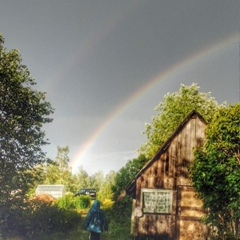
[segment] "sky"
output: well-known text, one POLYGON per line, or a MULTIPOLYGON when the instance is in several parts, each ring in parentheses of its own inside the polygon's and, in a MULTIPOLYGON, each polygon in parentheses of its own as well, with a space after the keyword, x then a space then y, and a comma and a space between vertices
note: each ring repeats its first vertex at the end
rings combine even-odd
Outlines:
POLYGON ((5 46, 8 50, 19 49, 24 63, 29 68, 31 75, 37 81, 36 90, 46 92, 47 99, 55 110, 52 116, 53 122, 43 127, 50 144, 44 150, 49 158, 55 159, 58 147, 69 146, 70 165, 75 174, 82 168, 91 175, 100 171, 107 175, 111 170, 118 171, 128 161, 138 156, 137 150, 146 142, 146 137, 143 133, 146 123, 151 123, 152 117, 156 115, 155 108, 164 98, 167 93, 177 92, 182 84, 189 86, 193 83, 197 83, 201 92, 210 92, 219 104, 225 102, 233 104, 240 101, 240 53, 239 49, 240 43, 240 0, 90 0, 0 0, 0 31, 5 39, 5 46))

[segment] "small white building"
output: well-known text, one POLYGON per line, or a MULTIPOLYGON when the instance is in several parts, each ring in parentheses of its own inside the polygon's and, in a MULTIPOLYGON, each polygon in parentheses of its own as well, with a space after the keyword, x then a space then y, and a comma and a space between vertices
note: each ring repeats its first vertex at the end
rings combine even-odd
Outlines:
POLYGON ((36 196, 43 194, 47 194, 50 195, 55 198, 58 199, 62 197, 66 194, 66 189, 65 185, 38 185, 38 186, 35 193, 36 193, 36 196))

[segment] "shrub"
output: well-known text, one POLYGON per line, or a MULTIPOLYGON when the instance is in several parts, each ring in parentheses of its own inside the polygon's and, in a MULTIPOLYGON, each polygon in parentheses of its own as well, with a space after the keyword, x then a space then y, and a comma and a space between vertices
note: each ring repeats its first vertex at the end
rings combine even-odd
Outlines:
POLYGON ((86 209, 90 207, 91 203, 91 198, 88 196, 78 196, 76 197, 75 198, 75 208, 78 209, 86 209))
POLYGON ((58 200, 57 199, 57 204, 60 208, 68 210, 75 209, 75 198, 73 194, 68 194, 64 196, 58 200))
POLYGON ((58 200, 57 199, 57 204, 59 207, 59 208, 67 210, 73 210, 86 209, 90 207, 91 203, 91 198, 88 196, 75 196, 72 194, 68 194, 58 200))
POLYGON ((122 201, 116 201, 111 209, 108 213, 108 220, 110 223, 110 227, 109 225, 110 230, 109 233, 111 237, 111 239, 123 240, 132 239, 130 233, 131 219, 132 203, 131 199, 129 197, 125 197, 122 201))
POLYGON ((55 203, 43 201, 35 200, 31 200, 26 208, 18 209, 14 215, 12 215, 16 217, 11 217, 11 226, 9 221, 8 227, 9 232, 13 232, 15 236, 19 235, 23 239, 29 239, 40 240, 44 239, 44 236, 59 233, 67 233, 71 231, 77 230, 81 225, 81 215, 73 210, 68 210, 61 208, 55 203))

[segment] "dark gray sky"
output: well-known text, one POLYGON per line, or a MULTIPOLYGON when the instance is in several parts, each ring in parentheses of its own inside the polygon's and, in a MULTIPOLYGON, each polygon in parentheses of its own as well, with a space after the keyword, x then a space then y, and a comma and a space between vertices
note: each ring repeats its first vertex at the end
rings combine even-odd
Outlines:
POLYGON ((181 84, 190 85, 197 82, 202 92, 211 92, 219 103, 226 101, 233 104, 239 101, 239 46, 240 0, 90 0, 0 0, 0 31, 5 39, 5 46, 9 49, 17 48, 21 52, 23 60, 36 80, 38 90, 47 92, 47 98, 55 109, 53 122, 45 127, 47 136, 51 143, 46 149, 48 157, 55 158, 57 153, 57 146, 69 146, 71 163, 75 172, 81 166, 91 174, 100 171, 107 173, 111 170, 117 170, 136 155, 136 151, 145 141, 145 136, 141 133, 145 128, 145 123, 150 121, 155 114, 154 109, 168 92, 172 93, 179 90, 181 84))

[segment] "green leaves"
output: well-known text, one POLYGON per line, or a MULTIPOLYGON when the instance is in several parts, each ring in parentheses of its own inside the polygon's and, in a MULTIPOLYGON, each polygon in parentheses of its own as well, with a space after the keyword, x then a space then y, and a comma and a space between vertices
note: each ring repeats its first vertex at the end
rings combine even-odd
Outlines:
MULTIPOLYGON (((53 121, 48 116, 54 112, 50 104, 45 99, 45 94, 32 89, 32 86, 35 82, 26 66, 22 65, 22 61, 21 56, 18 50, 7 51, 3 46, 4 40, 0 34, 0 197, 0 207, 6 211, 0 215, 0 222, 7 220, 3 217, 8 215, 7 211, 13 206, 21 203, 20 198, 23 202, 26 193, 29 187, 33 182, 34 176, 28 173, 32 169, 37 165, 46 161, 45 153, 40 148, 46 144, 45 133, 42 129, 43 124, 53 121), (10 207, 4 207, 7 202, 10 207), (16 191, 18 196, 15 195, 16 191)), ((1 226, 0 231, 2 231, 1 226)))
POLYGON ((204 205, 206 209, 210 209, 208 216, 208 223, 218 229, 219 239, 225 239, 226 235, 231 236, 231 239, 239 239, 240 233, 239 219, 240 213, 240 166, 239 161, 240 139, 240 105, 236 104, 235 106, 224 107, 220 108, 207 128, 207 140, 204 147, 198 149, 195 153, 196 158, 191 167, 191 175, 194 186, 199 194, 200 198, 204 201, 204 205))
POLYGON ((181 85, 180 91, 172 94, 169 93, 164 96, 164 102, 160 102, 158 106, 155 109, 157 115, 153 117, 151 124, 147 124, 144 133, 147 138, 147 142, 139 148, 139 152, 146 155, 148 158, 152 158, 155 154, 159 147, 166 141, 188 114, 194 110, 198 111, 204 118, 208 122, 210 122, 214 114, 219 107, 216 101, 208 94, 199 92, 199 88, 195 83, 190 86, 181 85))

